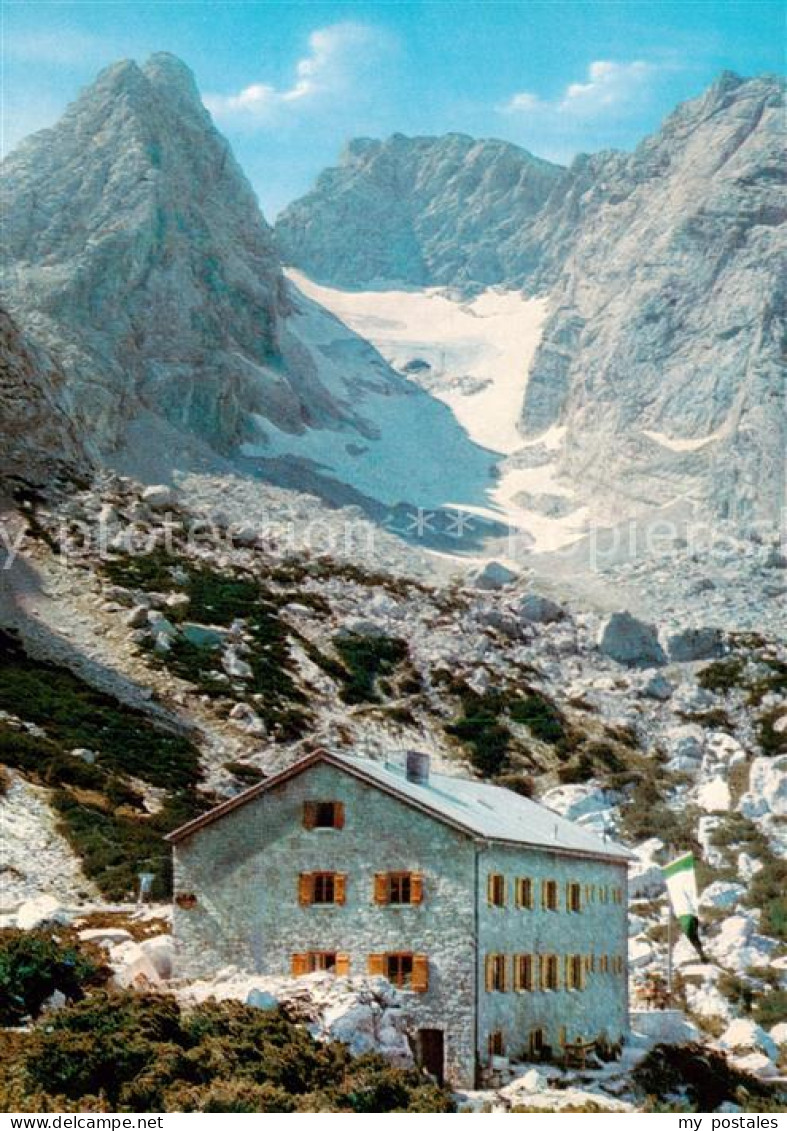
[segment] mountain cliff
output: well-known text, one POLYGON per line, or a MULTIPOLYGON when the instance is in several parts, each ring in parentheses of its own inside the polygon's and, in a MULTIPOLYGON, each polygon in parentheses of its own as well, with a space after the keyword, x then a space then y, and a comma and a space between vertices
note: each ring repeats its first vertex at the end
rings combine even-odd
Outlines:
POLYGON ((312 489, 336 479, 386 502, 438 503, 453 498, 456 484, 444 457, 450 451, 467 472, 470 496, 477 502, 490 480, 492 459, 469 441, 448 410, 392 371, 372 347, 301 295, 284 279, 271 231, 261 215, 253 192, 202 103, 190 70, 170 54, 155 54, 143 67, 130 60, 108 67, 69 109, 57 125, 28 139, 5 160, 1 204, 5 224, 0 279, 8 308, 32 341, 56 355, 67 378, 76 424, 103 460, 144 477, 193 460, 242 459, 246 468, 312 489), (417 462, 404 457, 398 427, 430 437, 417 462))
POLYGON ((77 476, 88 471, 90 459, 69 415, 70 406, 65 387, 65 377, 53 359, 30 343, 6 312, 0 308, 0 431, 2 438, 0 449, 0 481, 10 476, 34 485, 48 482, 54 475, 77 476))
POLYGON ((784 131, 782 83, 769 77, 747 81, 726 73, 700 98, 682 105, 632 155, 602 154, 574 165, 561 203, 553 198, 533 234, 549 248, 541 267, 541 284, 550 286, 552 310, 531 369, 522 412, 522 429, 529 439, 554 426, 566 426, 559 466, 596 505, 606 500, 612 513, 623 497, 633 504, 660 504, 680 496, 703 503, 714 514, 749 520, 777 518, 784 504, 784 470, 787 451, 787 391, 781 359, 785 315, 784 258, 787 211, 782 162, 784 131))
POLYGON ((515 233, 522 234, 563 179, 564 171, 512 144, 495 140, 476 140, 460 134, 409 138, 397 133, 385 141, 357 139, 347 145, 338 167, 323 171, 312 191, 288 207, 276 222, 276 237, 284 260, 320 282, 350 288, 400 284, 421 286, 498 283, 508 270, 500 251, 515 233))

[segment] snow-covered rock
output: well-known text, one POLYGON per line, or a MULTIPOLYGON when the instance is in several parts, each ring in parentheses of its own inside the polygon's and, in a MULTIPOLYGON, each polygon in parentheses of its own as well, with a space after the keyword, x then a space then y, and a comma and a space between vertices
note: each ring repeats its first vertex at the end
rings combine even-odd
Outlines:
POLYGON ((699 899, 699 905, 718 908, 729 908, 735 906, 745 894, 747 889, 744 884, 724 881, 715 881, 706 887, 701 893, 699 899))
POLYGON ((73 914, 63 906, 57 898, 48 894, 43 894, 34 899, 24 902, 16 912, 16 926, 23 930, 33 930, 50 923, 64 925, 70 923, 73 918, 73 914))
POLYGON ((731 795, 729 786, 724 777, 714 777, 698 786, 696 793, 696 801, 698 806, 707 812, 727 812, 731 806, 731 795))
POLYGON ((719 1042, 723 1047, 737 1052, 751 1050, 759 1051, 774 1061, 778 1056, 778 1045, 764 1029, 753 1021, 748 1019, 739 1018, 732 1021, 719 1038, 719 1042))

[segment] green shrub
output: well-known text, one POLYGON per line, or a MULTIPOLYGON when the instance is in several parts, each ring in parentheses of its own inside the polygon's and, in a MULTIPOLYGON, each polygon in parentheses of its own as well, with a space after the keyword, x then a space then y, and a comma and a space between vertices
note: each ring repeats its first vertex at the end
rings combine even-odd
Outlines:
POLYGON ((344 666, 341 677, 344 685, 340 693, 343 700, 349 704, 368 702, 379 702, 381 698, 378 688, 378 680, 393 673, 398 665, 408 658, 408 650, 406 642, 400 639, 381 636, 368 636, 355 634, 334 637, 333 644, 344 666))
POLYGON ((454 1111, 450 1096, 416 1071, 396 1070, 375 1054, 353 1060, 344 1044, 317 1043, 302 1026, 293 1022, 282 1010, 262 1011, 234 1002, 208 1002, 184 1014, 175 999, 164 995, 97 992, 93 997, 55 1014, 50 1022, 28 1034, 8 1053, 0 1073, 24 1081, 26 1094, 15 1098, 16 1108, 32 1096, 45 1111, 50 1097, 63 1097, 64 1105, 90 1102, 98 1108, 107 1101, 118 1111, 321 1112, 454 1111))
POLYGON ((73 939, 66 939, 64 933, 45 929, 26 931, 7 928, 0 930, 0 1025, 17 1025, 27 1016, 37 1017, 45 1001, 57 990, 73 1001, 82 997, 85 986, 98 984, 109 977, 110 972, 96 956, 88 953, 73 939))
POLYGON ((733 1067, 721 1053, 698 1044, 674 1045, 660 1045, 654 1047, 634 1070, 631 1077, 644 1094, 659 1100, 671 1095, 684 1095, 701 1112, 713 1111, 723 1102, 737 1102, 742 1091, 751 1098, 773 1096, 773 1089, 749 1074, 733 1067))
POLYGON ((746 668, 746 661, 739 656, 735 656, 712 662, 697 673, 697 682, 704 689, 720 694, 724 694, 736 688, 744 686, 744 675, 746 668))
POLYGON ((526 694, 512 698, 509 703, 510 716, 513 721, 527 726, 534 738, 553 745, 559 742, 565 735, 564 720, 558 708, 544 695, 536 691, 531 691, 526 694))
MULTIPOLYGON (((14 638, 0 629, 0 707, 44 728, 50 741, 64 753, 73 748, 82 747, 100 751, 102 763, 118 772, 135 776, 155 786, 174 788, 194 786, 200 777, 197 749, 187 738, 165 732, 153 726, 146 716, 93 687, 63 667, 32 659, 14 638)), ((43 740, 3 727, 0 750, 0 760, 6 761, 2 749, 24 769, 32 769, 32 762, 47 756, 54 758, 54 748, 43 740)), ((95 777, 96 770, 72 759, 71 773, 95 777)), ((63 782, 63 764, 53 772, 55 782, 63 782)))

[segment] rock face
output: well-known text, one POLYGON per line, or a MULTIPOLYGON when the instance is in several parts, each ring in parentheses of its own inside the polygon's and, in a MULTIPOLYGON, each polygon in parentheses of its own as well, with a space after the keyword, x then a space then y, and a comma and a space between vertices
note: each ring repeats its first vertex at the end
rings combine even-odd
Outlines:
POLYGON ((529 237, 544 246, 537 282, 551 288, 553 309, 531 371, 522 411, 522 431, 532 439, 555 424, 567 427, 558 469, 571 478, 584 495, 614 518, 622 498, 631 506, 663 503, 689 492, 716 515, 748 520, 776 520, 784 504, 784 465, 787 442, 786 388, 779 355, 784 309, 784 286, 780 252, 787 213, 780 156, 783 144, 783 84, 775 78, 744 80, 726 72, 701 98, 678 107, 658 133, 644 141, 632 155, 606 154, 574 163, 561 201, 554 195, 529 237))
POLYGON ((13 475, 34 483, 48 481, 53 471, 68 475, 80 474, 87 470, 89 459, 68 414, 70 407, 62 371, 46 353, 29 342, 6 312, 0 309, 0 428, 2 435, 0 446, 0 476, 13 475))
MULTIPOLYGON (((2 198, 4 225, 0 278, 8 308, 32 341, 56 355, 68 382, 76 428, 93 440, 100 459, 146 478, 217 457, 242 458, 254 471, 281 464, 294 459, 313 487, 318 467, 374 497, 376 479, 387 482, 394 503, 414 498, 374 449, 380 439, 405 463, 399 428, 413 434, 416 419, 434 442, 417 466, 423 483, 434 484, 438 500, 451 497, 448 471, 442 471, 446 450, 456 450, 459 466, 472 465, 479 484, 489 482, 491 458, 472 445, 449 411, 388 368, 374 349, 292 288, 283 277, 271 231, 260 214, 253 192, 201 102, 191 72, 173 56, 158 53, 143 66, 127 61, 108 67, 53 128, 28 138, 5 162, 2 198), (331 464, 330 453, 342 458, 339 468, 331 464)), ((292 469, 288 481, 300 484, 292 469)))
POLYGON ((494 140, 476 140, 460 134, 409 138, 397 133, 385 141, 358 138, 348 144, 337 167, 325 170, 310 193, 284 210, 276 225, 276 235, 284 260, 321 282, 351 288, 395 285, 496 284, 510 272, 505 259, 505 245, 514 234, 521 237, 565 174, 562 168, 539 159, 513 144, 494 140))

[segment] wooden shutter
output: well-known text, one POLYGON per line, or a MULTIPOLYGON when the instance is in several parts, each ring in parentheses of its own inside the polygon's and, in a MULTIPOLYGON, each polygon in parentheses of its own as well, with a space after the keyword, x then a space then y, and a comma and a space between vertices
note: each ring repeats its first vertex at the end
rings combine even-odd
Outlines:
POLYGON ((387 873, 376 873, 374 879, 374 902, 377 904, 387 904, 389 891, 388 882, 388 877, 387 873))
POLYGON ((299 977, 309 972, 309 961, 308 954, 302 953, 296 953, 291 955, 291 972, 294 977, 299 977))
POLYGON ((343 829, 345 822, 345 808, 343 802, 334 802, 334 827, 337 829, 343 829))
POLYGON ((494 956, 488 953, 485 957, 485 988, 487 992, 491 992, 494 987, 494 956))
POLYGON ((346 875, 342 873, 335 873, 333 878, 334 880, 334 903, 342 905, 346 903, 346 875))
POLYGON ((386 954, 368 954, 367 965, 369 975, 377 975, 386 977, 386 954))
POLYGON ((413 991, 422 993, 428 991, 429 975, 429 971, 428 956, 419 954, 413 955, 412 964, 411 987, 413 991))
POLYGON ((313 891, 314 887, 312 874, 308 873, 302 873, 299 875, 298 888, 298 897, 300 905, 310 905, 313 901, 313 891))
POLYGON ((493 905, 494 899, 494 873, 489 873, 487 879, 487 900, 489 905, 493 905))
POLYGON ((303 826, 308 829, 312 829, 316 827, 317 809, 317 803, 314 801, 305 801, 303 805, 303 826))
POLYGON ((501 954, 500 961, 502 971, 501 988, 504 992, 510 990, 509 964, 506 956, 501 954))
POLYGON ((410 902, 413 904, 420 904, 423 900, 423 875, 420 873, 410 873, 410 902))
POLYGON ((542 954, 539 958, 539 966, 540 986, 542 990, 548 990, 548 956, 542 954))
POLYGON ((337 976, 349 976, 350 970, 350 955, 345 952, 336 953, 335 972, 337 976))

